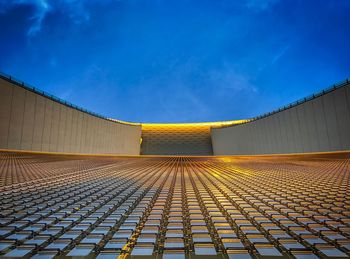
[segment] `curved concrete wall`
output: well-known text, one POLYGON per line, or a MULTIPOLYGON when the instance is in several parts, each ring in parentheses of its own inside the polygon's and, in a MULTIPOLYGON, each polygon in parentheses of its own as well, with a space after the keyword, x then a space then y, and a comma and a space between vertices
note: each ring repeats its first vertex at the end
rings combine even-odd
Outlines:
POLYGON ((244 124, 223 128, 211 128, 212 139, 213 151, 214 155, 239 155, 262 154, 287 153, 320 152, 350 150, 350 83, 348 82, 342 86, 325 94, 292 107, 262 118, 244 124))
POLYGON ((110 154, 139 155, 140 149, 141 126, 120 123, 101 118, 68 106, 21 87, 2 77, 0 79, 0 149, 24 150, 50 152, 82 153, 91 154, 110 154))

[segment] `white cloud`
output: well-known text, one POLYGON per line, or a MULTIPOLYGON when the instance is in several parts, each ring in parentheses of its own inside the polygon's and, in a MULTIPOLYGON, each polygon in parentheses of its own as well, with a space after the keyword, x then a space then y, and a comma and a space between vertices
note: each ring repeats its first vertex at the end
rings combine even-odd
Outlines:
POLYGON ((273 65, 281 59, 286 53, 290 48, 290 45, 285 45, 287 46, 283 46, 285 47, 283 48, 272 57, 271 61, 268 62, 264 64, 260 67, 258 71, 260 72, 262 71, 269 66, 271 66, 273 65))
POLYGON ((30 16, 31 23, 30 27, 27 32, 28 36, 33 36, 37 34, 41 29, 47 15, 51 12, 58 10, 67 15, 74 23, 78 24, 89 21, 90 15, 88 5, 93 3, 100 4, 104 4, 110 2, 111 0, 51 0, 4 0, 0 2, 0 13, 3 13, 12 8, 20 6, 29 6, 33 7, 34 12, 31 18, 30 16))
POLYGON ((287 46, 286 46, 279 52, 275 55, 272 61, 272 64, 276 63, 288 50, 290 47, 288 44, 287 46))
POLYGON ((34 21, 28 32, 29 37, 30 36, 34 35, 41 30, 41 26, 44 19, 46 15, 50 10, 51 9, 50 6, 47 1, 43 0, 36 0, 38 1, 34 1, 36 9, 36 11, 32 19, 34 21))
POLYGON ((48 0, 3 0, 0 4, 0 13, 4 13, 12 8, 14 8, 20 6, 31 6, 34 10, 32 15, 30 18, 31 23, 30 27, 27 32, 28 36, 32 36, 34 35, 41 30, 41 27, 44 19, 48 12, 52 10, 51 6, 48 0))

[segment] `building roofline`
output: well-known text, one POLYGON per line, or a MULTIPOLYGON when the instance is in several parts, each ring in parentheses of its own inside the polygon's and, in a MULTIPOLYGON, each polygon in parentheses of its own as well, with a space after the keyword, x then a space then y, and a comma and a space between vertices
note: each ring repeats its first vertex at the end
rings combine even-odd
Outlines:
POLYGON ((183 126, 210 126, 214 128, 223 128, 235 126, 252 122, 268 117, 275 114, 292 108, 317 98, 341 88, 349 84, 350 82, 350 77, 318 92, 293 102, 274 110, 252 118, 244 120, 219 121, 215 122, 206 122, 184 123, 140 123, 130 122, 109 118, 97 113, 90 111, 79 106, 73 104, 55 96, 39 89, 14 77, 0 71, 0 78, 5 80, 18 86, 35 93, 71 108, 75 109, 93 116, 99 118, 109 121, 113 122, 127 125, 140 126, 183 126))
POLYGON ((348 78, 335 84, 318 92, 303 98, 299 99, 298 100, 283 106, 270 112, 267 112, 261 115, 256 116, 252 118, 248 119, 243 122, 239 124, 229 125, 225 125, 219 128, 225 128, 245 124, 259 120, 270 116, 289 109, 293 108, 297 106, 305 103, 309 101, 311 101, 336 90, 346 86, 346 85, 350 84, 350 78, 348 78))
POLYGON ((60 98, 41 90, 36 87, 33 86, 5 73, 1 72, 0 73, 0 78, 34 93, 42 96, 58 103, 85 113, 98 118, 106 120, 111 122, 128 125, 136 126, 140 126, 142 124, 138 123, 128 122, 114 119, 108 118, 100 114, 90 111, 79 106, 73 104, 60 98))

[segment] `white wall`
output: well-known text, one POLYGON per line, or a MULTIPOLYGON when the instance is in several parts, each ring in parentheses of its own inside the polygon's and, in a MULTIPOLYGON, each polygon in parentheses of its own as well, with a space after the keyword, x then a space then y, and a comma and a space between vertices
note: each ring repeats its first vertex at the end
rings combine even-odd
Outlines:
POLYGON ((65 105, 38 94, 12 83, 6 79, 0 78, 0 149, 8 149, 53 152, 105 154, 139 155, 140 149, 141 125, 134 125, 124 124, 100 118, 65 105))
POLYGON ((350 150, 350 82, 342 87, 288 109, 248 123, 224 128, 213 128, 211 131, 213 150, 214 155, 239 155, 262 154, 287 153, 320 152, 350 150))

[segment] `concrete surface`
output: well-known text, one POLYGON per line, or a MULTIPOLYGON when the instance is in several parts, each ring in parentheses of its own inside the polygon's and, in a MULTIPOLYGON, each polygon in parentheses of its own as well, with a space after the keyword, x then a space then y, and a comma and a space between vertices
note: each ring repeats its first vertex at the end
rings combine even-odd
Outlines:
POLYGON ((213 151, 214 155, 239 155, 289 153, 320 152, 350 150, 350 84, 348 83, 342 87, 318 97, 300 104, 288 109, 254 121, 239 125, 222 128, 212 128, 211 132, 213 151))
POLYGON ((141 126, 120 123, 97 117, 60 103, 31 91, 23 88, 0 77, 0 149, 25 150, 49 152, 53 152, 105 154, 139 155, 140 149, 141 126))

